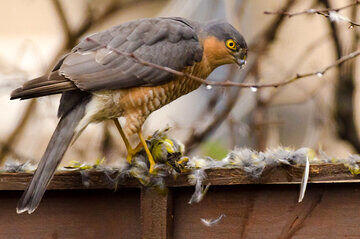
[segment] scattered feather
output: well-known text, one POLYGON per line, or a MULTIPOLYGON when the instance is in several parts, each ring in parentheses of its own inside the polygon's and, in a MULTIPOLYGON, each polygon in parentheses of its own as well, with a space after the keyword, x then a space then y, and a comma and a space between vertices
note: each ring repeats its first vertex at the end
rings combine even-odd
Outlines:
POLYGON ((84 170, 95 169, 101 167, 105 160, 105 158, 101 158, 103 159, 97 159, 94 164, 83 163, 78 161, 70 161, 69 165, 63 167, 62 170, 69 171, 84 170))
POLYGON ((195 190, 193 194, 188 203, 190 204, 195 203, 199 203, 204 197, 208 190, 210 186, 210 184, 206 185, 205 189, 203 185, 202 186, 203 181, 206 177, 206 174, 204 170, 202 169, 199 170, 195 170, 192 174, 189 175, 189 181, 191 184, 195 184, 195 190))
POLYGON ((12 159, 6 161, 3 168, 0 171, 5 172, 13 173, 26 172, 31 172, 35 170, 36 168, 37 167, 30 162, 31 161, 24 162, 20 162, 16 160, 12 160, 12 159))
POLYGON ((299 196, 298 202, 301 203, 304 197, 307 185, 309 176, 309 171, 310 165, 308 157, 306 157, 306 161, 305 168, 304 170, 302 179, 301 184, 299 196))
MULTIPOLYGON (((219 160, 208 157, 187 157, 183 156, 184 146, 179 142, 166 136, 165 131, 157 131, 147 141, 153 154, 157 156, 156 164, 155 168, 156 174, 149 174, 149 164, 146 154, 144 150, 140 150, 134 157, 131 165, 125 163, 116 167, 103 166, 104 159, 98 160, 93 164, 76 161, 71 161, 70 164, 59 170, 81 171, 83 184, 87 187, 90 186, 89 173, 92 170, 104 172, 109 185, 116 190, 119 183, 124 181, 128 178, 136 178, 142 185, 155 187, 159 192, 166 193, 165 177, 178 175, 178 173, 185 171, 189 172, 188 179, 191 184, 195 186, 195 190, 189 201, 190 204, 200 202, 206 194, 210 185, 202 185, 207 176, 205 170, 217 168, 236 168, 241 169, 251 177, 260 178, 265 169, 276 167, 283 165, 303 165, 305 166, 298 199, 300 203, 304 197, 309 176, 309 170, 310 164, 319 164, 323 163, 342 164, 354 175, 360 174, 360 155, 350 155, 346 158, 336 158, 330 157, 320 150, 318 156, 315 151, 309 148, 304 147, 296 150, 286 147, 280 147, 266 150, 265 152, 260 152, 247 148, 236 148, 230 152, 225 158, 219 160)), ((0 172, 31 172, 35 171, 35 166, 29 162, 22 163, 8 158, 0 172)))
POLYGON ((87 188, 90 186, 90 182, 89 171, 87 170, 84 170, 80 171, 80 172, 82 180, 82 184, 87 188))
POLYGON ((211 227, 219 223, 222 219, 223 218, 227 215, 223 214, 221 214, 218 218, 214 219, 207 219, 201 218, 201 221, 205 226, 210 227, 211 227))

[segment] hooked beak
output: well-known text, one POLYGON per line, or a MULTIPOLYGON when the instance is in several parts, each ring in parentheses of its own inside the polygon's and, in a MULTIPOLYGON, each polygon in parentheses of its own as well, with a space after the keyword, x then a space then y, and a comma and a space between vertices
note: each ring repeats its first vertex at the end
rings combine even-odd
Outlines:
POLYGON ((244 67, 246 63, 247 53, 247 49, 245 48, 246 49, 241 49, 240 51, 235 54, 235 63, 241 68, 243 68, 244 67))

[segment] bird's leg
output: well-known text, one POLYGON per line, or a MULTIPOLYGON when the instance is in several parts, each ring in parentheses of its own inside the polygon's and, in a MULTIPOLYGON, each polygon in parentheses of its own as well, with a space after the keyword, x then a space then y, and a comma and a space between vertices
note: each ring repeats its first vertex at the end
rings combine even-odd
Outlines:
POLYGON ((124 142, 127 150, 127 158, 126 158, 129 164, 130 162, 130 165, 132 161, 132 157, 136 154, 137 150, 132 149, 132 148, 121 126, 117 118, 113 119, 113 120, 124 142))
POLYGON ((148 158, 150 165, 149 173, 152 174, 154 173, 154 170, 155 162, 151 153, 148 147, 144 138, 143 137, 141 132, 139 132, 138 135, 141 142, 145 150, 148 157, 148 158))

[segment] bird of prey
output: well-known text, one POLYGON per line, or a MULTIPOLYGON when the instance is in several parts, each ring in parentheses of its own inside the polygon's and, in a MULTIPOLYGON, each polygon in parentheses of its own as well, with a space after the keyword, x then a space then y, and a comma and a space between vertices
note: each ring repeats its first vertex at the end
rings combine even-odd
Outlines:
POLYGON ((130 144, 127 138, 136 133, 147 154, 150 165, 149 171, 153 174, 155 163, 141 132, 141 127, 149 114, 180 97, 198 88, 202 83, 187 76, 181 76, 142 63, 127 55, 119 54, 120 51, 130 54, 141 60, 205 79, 214 69, 222 65, 235 63, 241 65, 245 62, 247 51, 247 45, 242 35, 230 24, 224 21, 216 20, 204 23, 177 17, 166 18, 160 17, 135 20, 122 24, 92 35, 84 39, 59 61, 50 74, 28 81, 21 87, 12 92, 11 99, 27 99, 56 94, 62 94, 58 111, 59 122, 43 155, 31 182, 19 201, 17 208, 17 213, 27 212, 32 213, 37 207, 55 171, 68 147, 90 123, 99 122, 109 119, 113 120, 125 144, 129 163, 136 151, 130 144), (118 117, 123 117, 122 124, 118 121, 118 117))

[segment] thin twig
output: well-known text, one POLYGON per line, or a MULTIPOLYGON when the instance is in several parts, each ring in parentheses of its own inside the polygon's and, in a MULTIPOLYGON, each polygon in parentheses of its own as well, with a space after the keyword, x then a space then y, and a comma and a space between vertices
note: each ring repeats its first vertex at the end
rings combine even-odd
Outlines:
POLYGON ((360 50, 350 53, 350 54, 340 58, 330 65, 327 66, 321 70, 302 74, 297 74, 292 78, 279 82, 272 83, 256 84, 249 83, 233 82, 228 80, 219 82, 215 81, 208 80, 186 73, 182 72, 166 67, 159 65, 143 60, 132 53, 128 53, 109 46, 101 43, 98 41, 90 37, 87 37, 86 40, 94 43, 101 47, 111 50, 120 55, 131 58, 140 64, 158 69, 162 71, 168 72, 179 76, 186 77, 199 82, 206 85, 218 86, 229 87, 252 88, 256 88, 277 87, 284 86, 291 83, 303 78, 307 78, 313 76, 317 76, 322 77, 328 70, 341 64, 344 62, 354 58, 360 55, 360 50))
POLYGON ((281 14, 286 16, 291 17, 299 15, 308 14, 312 14, 320 12, 327 12, 331 11, 338 12, 345 9, 359 4, 360 2, 360 1, 355 1, 355 2, 345 6, 337 8, 333 8, 317 9, 308 9, 303 11, 297 12, 292 13, 283 11, 264 11, 264 14, 273 15, 281 14))
MULTIPOLYGON (((65 40, 61 49, 59 50, 57 55, 54 59, 54 61, 50 64, 50 68, 57 63, 59 57, 64 54, 68 50, 69 50, 75 46, 79 38, 92 28, 102 24, 106 21, 115 13, 122 8, 126 7, 126 4, 121 2, 116 1, 112 1, 103 13, 99 16, 95 17, 91 8, 90 3, 87 3, 86 10, 86 17, 82 24, 76 31, 72 31, 69 23, 66 17, 59 0, 52 0, 55 9, 59 18, 65 36, 65 40)), ((137 3, 141 1, 139 0, 134 2, 137 3)))
MULTIPOLYGON (((279 15, 277 14, 288 16, 289 18, 295 16, 307 14, 318 14, 326 17, 332 19, 331 14, 333 13, 337 13, 340 11, 360 4, 360 0, 356 0, 356 1, 352 3, 342 7, 336 8, 315 9, 309 9, 298 12, 294 12, 292 13, 284 11, 264 11, 264 14, 271 15, 279 15)), ((342 16, 341 20, 349 23, 351 27, 356 26, 360 27, 360 24, 357 23, 342 16)))
MULTIPOLYGON (((225 103, 221 110, 217 112, 211 117, 211 121, 203 130, 199 131, 194 128, 192 129, 192 133, 184 143, 187 155, 189 153, 208 138, 219 127, 228 116, 238 101, 239 96, 241 87, 236 89, 233 89, 228 93, 226 98, 224 99, 225 103)), ((266 30, 262 31, 259 35, 261 40, 257 40, 255 44, 259 50, 252 61, 250 61, 246 69, 240 73, 240 75, 237 79, 238 82, 242 82, 246 80, 250 73, 252 71, 258 67, 260 57, 265 54, 271 45, 284 21, 285 18, 282 14, 275 19, 273 21, 266 30)), ((283 9, 285 10, 290 9, 295 2, 294 0, 288 0, 283 9)))
MULTIPOLYGON (((325 43, 325 37, 329 39, 329 35, 328 33, 316 39, 305 48, 302 52, 302 54, 298 55, 297 58, 292 66, 288 71, 289 73, 294 72, 298 69, 306 62, 304 59, 309 59, 310 55, 314 53, 316 48, 322 46, 322 43, 325 43)), ((270 94, 264 99, 262 100, 263 104, 267 105, 271 104, 274 99, 275 99, 277 95, 279 95, 282 91, 275 88, 274 88, 270 94)), ((287 77, 291 76, 288 73, 286 77, 287 77)), ((282 88, 280 89, 284 89, 286 88, 282 88)), ((303 90, 303 88, 300 89, 303 90)), ((304 92, 307 93, 309 92, 304 92)))
MULTIPOLYGON (((335 86, 335 95, 334 115, 333 115, 336 125, 336 132, 339 137, 352 145, 357 152, 360 152, 360 139, 357 130, 357 123, 355 119, 355 111, 354 98, 356 90, 356 66, 355 61, 347 64, 339 65, 338 70, 339 68, 335 86)), ((351 51, 356 49, 358 44, 355 30, 350 32, 351 38, 346 41, 342 41, 343 32, 339 30, 333 22, 328 22, 333 36, 333 40, 336 56, 339 57, 344 55, 347 49, 351 50, 351 51)), ((357 15, 357 9, 353 6, 351 18, 356 19, 357 15)), ((322 0, 326 7, 331 7, 329 0, 322 0)))
MULTIPOLYGON (((93 18, 89 4, 87 7, 87 18, 82 25, 77 31, 72 31, 69 24, 62 7, 58 0, 52 0, 53 5, 58 16, 66 39, 62 49, 59 50, 56 56, 50 66, 49 71, 58 60, 59 56, 61 56, 65 51, 74 47, 79 37, 80 37, 92 27, 95 25, 99 25, 108 19, 110 15, 114 13, 118 10, 124 5, 120 4, 113 4, 101 15, 96 19, 93 18)), ((20 136, 25 128, 31 115, 35 113, 36 100, 32 99, 29 104, 26 108, 24 112, 24 117, 20 121, 17 126, 10 134, 9 136, 0 147, 0 165, 3 164, 5 158, 10 152, 11 147, 15 144, 17 140, 20 136)))

